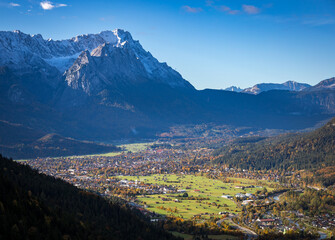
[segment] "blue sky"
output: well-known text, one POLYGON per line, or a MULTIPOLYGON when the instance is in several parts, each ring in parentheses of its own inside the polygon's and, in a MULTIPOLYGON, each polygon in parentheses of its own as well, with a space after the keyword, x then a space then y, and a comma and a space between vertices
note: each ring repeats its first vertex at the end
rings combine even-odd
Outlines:
POLYGON ((131 32, 133 38, 139 40, 145 49, 151 52, 159 61, 166 62, 180 73, 198 89, 211 88, 221 89, 232 85, 236 85, 244 88, 262 82, 282 82, 290 80, 315 84, 321 80, 335 76, 335 0, 191 0, 136 0, 110 1, 65 0, 49 1, 27 0, 14 0, 6 1, 0 0, 0 30, 18 30, 32 34, 41 33, 44 38, 63 39, 86 33, 94 33, 110 29, 121 28, 131 32))

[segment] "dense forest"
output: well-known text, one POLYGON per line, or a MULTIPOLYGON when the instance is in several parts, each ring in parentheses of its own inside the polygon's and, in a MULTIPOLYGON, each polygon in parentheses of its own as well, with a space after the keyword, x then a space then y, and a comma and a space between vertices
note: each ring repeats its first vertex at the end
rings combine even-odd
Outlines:
POLYGON ((0 136, 0 153, 4 156, 9 156, 15 159, 28 159, 40 157, 53 157, 77 155, 82 155, 98 153, 105 153, 110 152, 119 151, 122 149, 110 144, 105 144, 86 141, 81 141, 70 138, 67 138, 54 133, 48 134, 41 136, 25 130, 25 128, 16 126, 15 128, 11 128, 11 126, 0 121, 0 130, 6 133, 0 136), (15 137, 12 135, 19 135, 26 138, 26 140, 15 145, 15 137), (37 138, 34 140, 29 141, 32 138, 37 138))
POLYGON ((321 128, 309 133, 297 134, 288 134, 276 137, 268 138, 250 138, 240 139, 219 149, 214 152, 214 162, 217 163, 224 164, 230 167, 235 167, 245 169, 267 170, 271 169, 288 170, 299 169, 314 170, 335 165, 335 117, 331 121, 321 128))
POLYGON ((294 191, 290 191, 283 194, 282 199, 281 206, 280 210, 298 211, 306 215, 310 216, 314 216, 322 214, 332 213, 335 212, 335 202, 334 195, 329 191, 325 191, 321 190, 319 191, 312 189, 307 188, 302 194, 298 192, 294 191))
POLYGON ((162 227, 151 225, 140 212, 128 209, 125 203, 118 199, 110 201, 104 199, 96 194, 81 190, 61 180, 39 173, 28 166, 19 164, 0 155, 0 239, 12 240, 19 239, 122 239, 176 239, 172 235, 164 231, 162 227))

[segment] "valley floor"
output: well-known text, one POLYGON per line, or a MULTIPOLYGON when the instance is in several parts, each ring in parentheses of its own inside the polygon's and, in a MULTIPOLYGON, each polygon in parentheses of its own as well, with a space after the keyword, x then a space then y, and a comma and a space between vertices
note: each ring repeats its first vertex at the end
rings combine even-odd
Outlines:
POLYGON ((335 216, 332 212, 325 214, 321 212, 315 216, 311 216, 306 212, 287 207, 292 200, 288 193, 295 192, 301 195, 309 193, 299 184, 299 179, 293 183, 284 183, 279 180, 283 177, 289 179, 292 173, 275 171, 264 172, 230 168, 226 166, 216 166, 211 163, 213 148, 203 143, 199 148, 199 143, 195 140, 195 144, 190 146, 178 141, 155 142, 143 144, 136 144, 123 146, 124 151, 117 154, 90 155, 54 158, 41 158, 22 162, 49 175, 64 179, 78 187, 97 193, 107 198, 117 196, 127 201, 130 207, 138 209, 154 223, 163 222, 164 228, 185 239, 190 239, 194 235, 206 235, 213 239, 231 239, 240 238, 243 234, 253 237, 266 234, 297 234, 303 231, 311 238, 318 238, 320 232, 330 237, 335 225, 335 216))

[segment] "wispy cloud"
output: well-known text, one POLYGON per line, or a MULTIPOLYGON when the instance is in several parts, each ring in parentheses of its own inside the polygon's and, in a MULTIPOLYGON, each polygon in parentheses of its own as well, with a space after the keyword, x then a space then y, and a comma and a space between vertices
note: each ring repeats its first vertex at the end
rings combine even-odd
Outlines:
POLYGON ((306 19, 301 22, 306 25, 316 26, 331 25, 335 24, 335 19, 333 18, 316 18, 312 19, 306 19))
POLYGON ((8 4, 12 7, 20 7, 21 5, 20 4, 11 2, 11 3, 8 4))
POLYGON ((203 10, 202 8, 198 7, 192 7, 185 5, 187 6, 183 6, 182 9, 187 12, 191 13, 195 13, 202 12, 203 10))
POLYGON ((45 10, 51 10, 55 8, 61 7, 65 7, 68 5, 66 4, 56 4, 49 1, 42 1, 41 3, 40 1, 40 6, 45 10))
POLYGON ((223 5, 219 6, 215 6, 213 7, 219 11, 224 12, 225 12, 229 14, 234 15, 238 14, 241 12, 238 10, 232 10, 230 7, 223 5))
POLYGON ((260 8, 257 7, 252 5, 244 5, 246 4, 242 5, 242 8, 245 13, 250 14, 257 14, 261 12, 260 8))
POLYGON ((206 0, 206 6, 214 9, 218 11, 223 12, 227 14, 233 15, 240 14, 242 12, 241 10, 233 9, 230 7, 225 5, 221 5, 220 2, 222 1, 218 0, 206 0))

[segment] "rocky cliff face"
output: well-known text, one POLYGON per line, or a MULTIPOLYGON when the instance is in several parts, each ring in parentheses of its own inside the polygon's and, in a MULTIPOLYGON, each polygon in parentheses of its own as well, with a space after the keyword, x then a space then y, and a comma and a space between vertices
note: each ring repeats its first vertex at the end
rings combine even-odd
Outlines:
POLYGON ((320 82, 316 85, 310 88, 306 89, 306 91, 318 91, 331 90, 335 90, 335 77, 327 79, 326 79, 320 82))
POLYGON ((0 66, 7 66, 22 75, 29 73, 33 73, 40 72, 49 85, 56 87, 60 80, 60 76, 64 74, 67 85, 77 90, 80 89, 87 93, 93 93, 105 86, 118 84, 117 80, 122 82, 153 81, 163 83, 173 87, 179 87, 193 89, 193 86, 183 79, 181 75, 170 67, 165 63, 161 63, 148 52, 144 50, 139 42, 134 40, 129 32, 118 29, 111 31, 104 31, 98 34, 90 34, 77 36, 70 39, 58 41, 43 39, 41 35, 31 35, 25 34, 19 31, 9 32, 0 32, 0 66))

